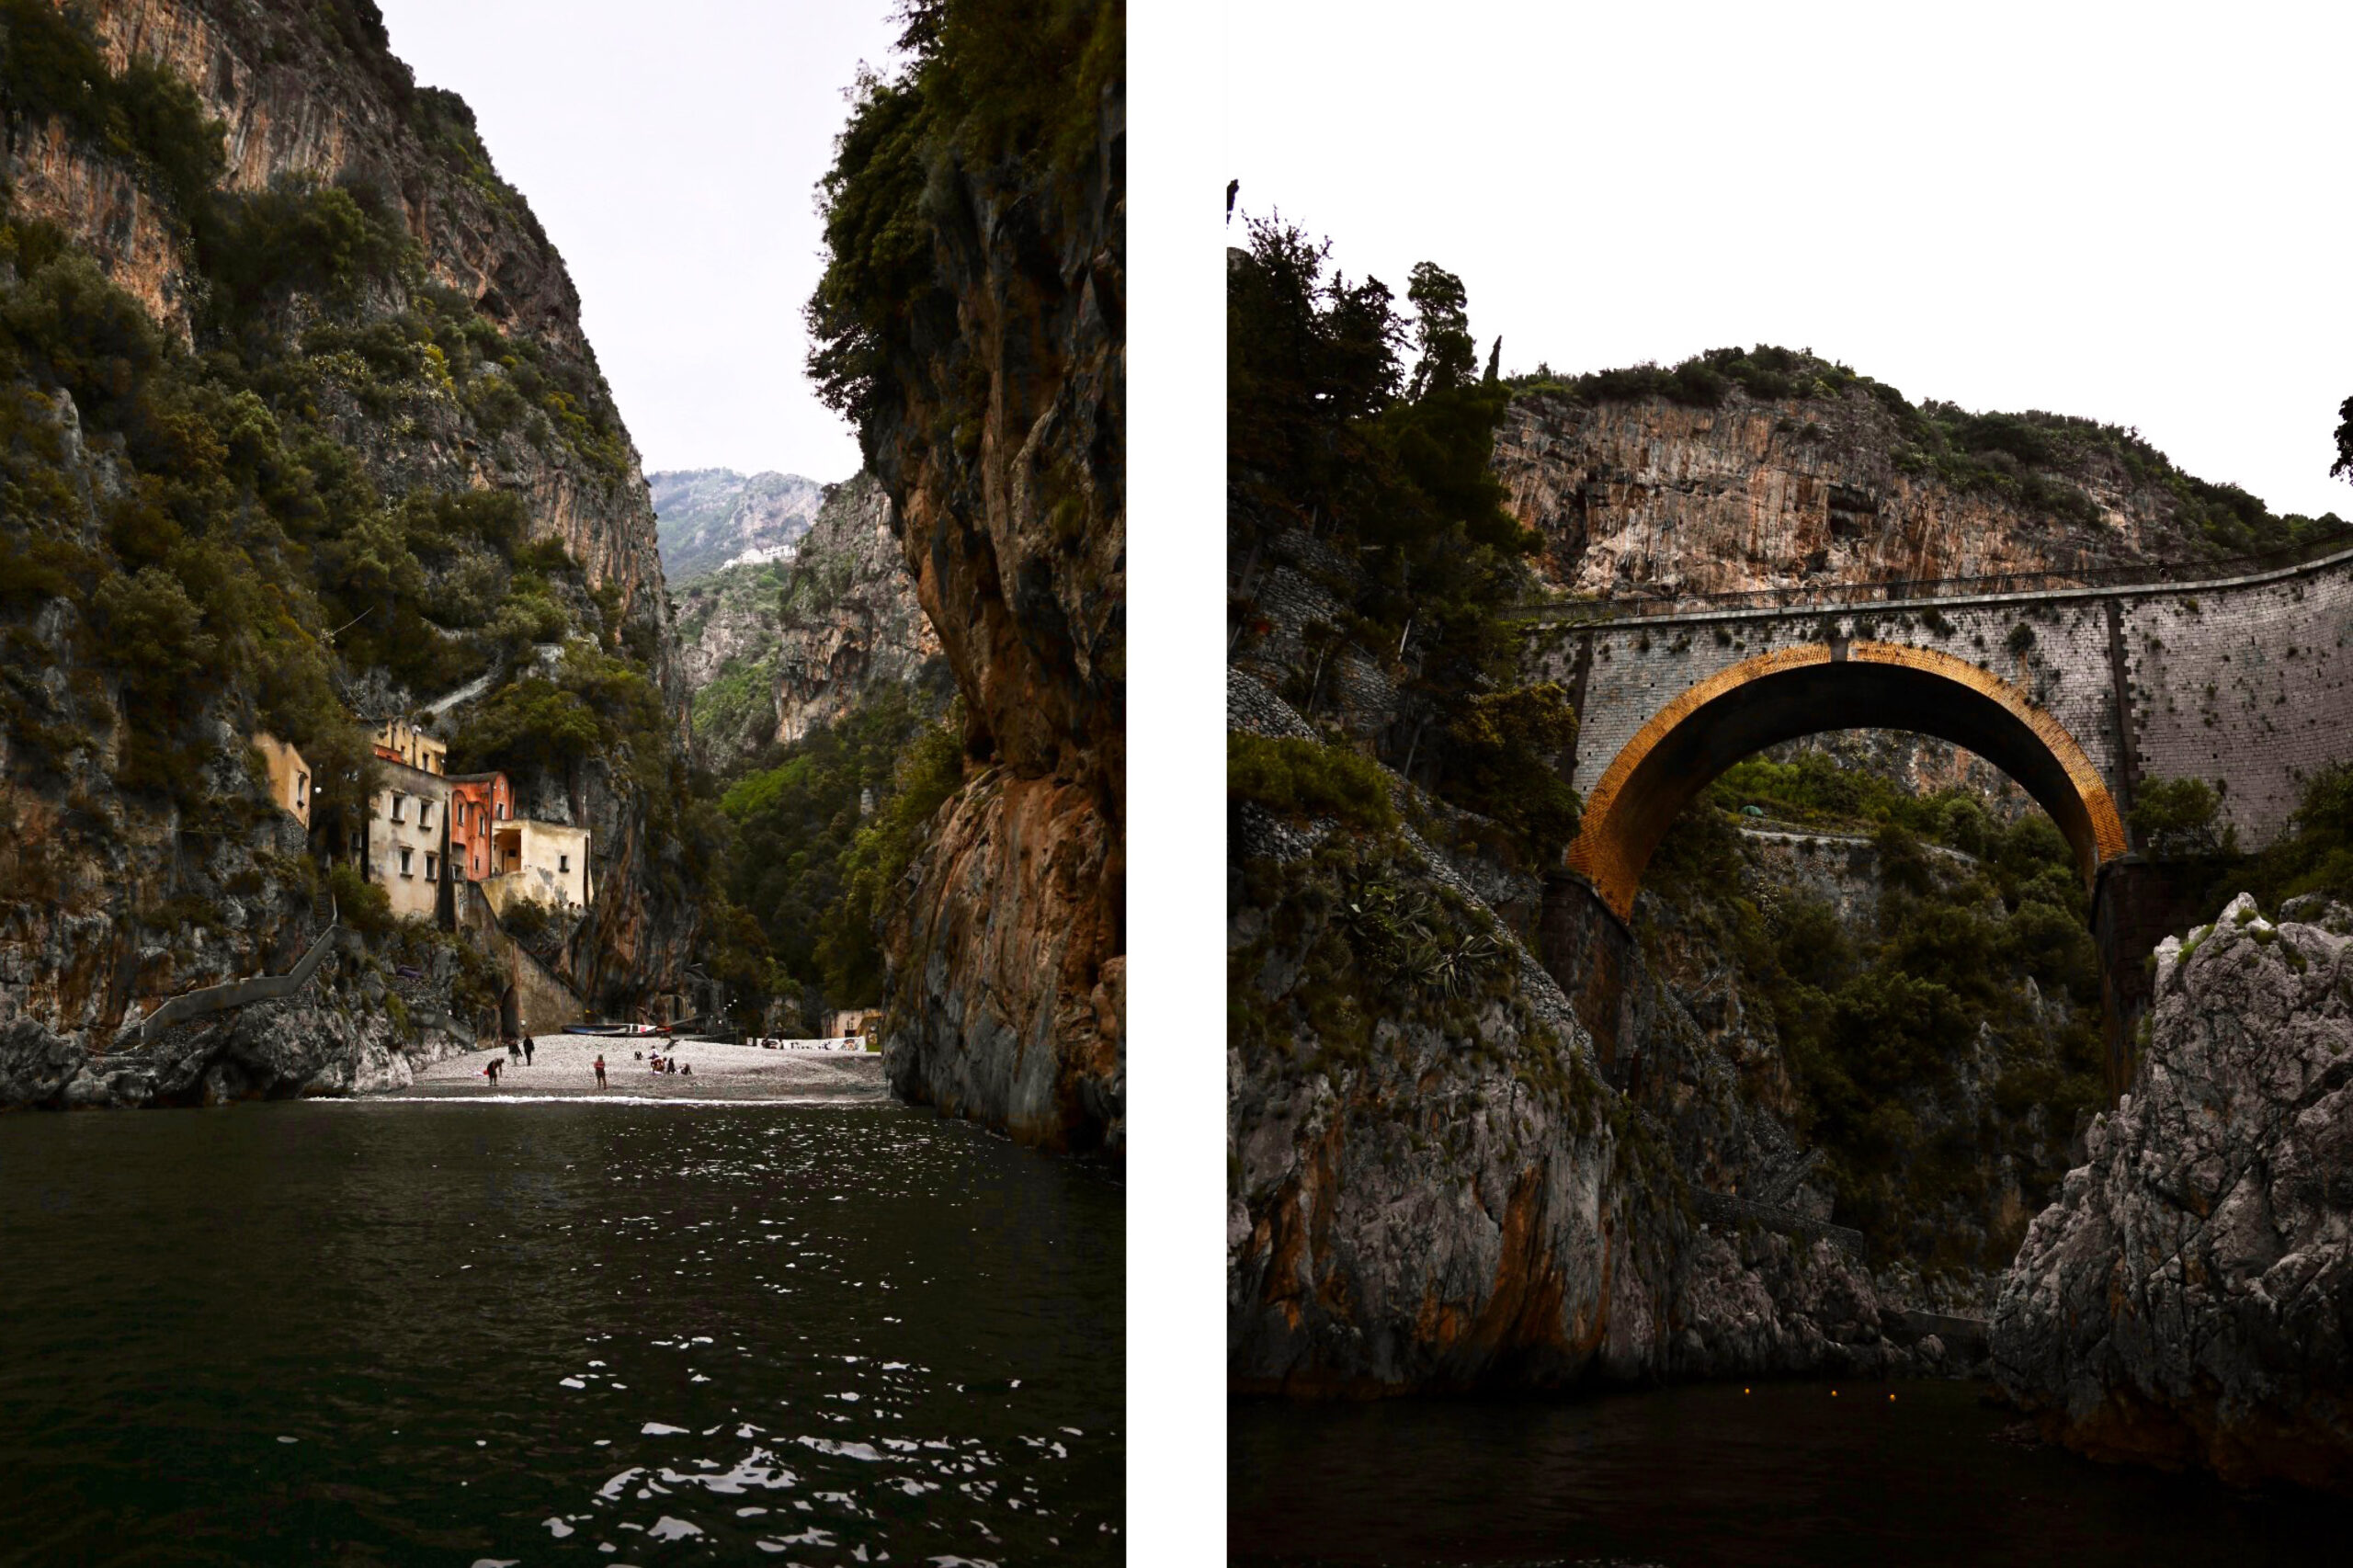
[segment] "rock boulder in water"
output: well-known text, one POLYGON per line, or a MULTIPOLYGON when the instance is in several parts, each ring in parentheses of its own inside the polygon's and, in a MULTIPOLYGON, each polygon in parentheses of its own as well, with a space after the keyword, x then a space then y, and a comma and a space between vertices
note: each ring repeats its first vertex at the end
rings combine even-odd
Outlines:
POLYGON ((2056 1439, 2092 1457, 2210 1466, 2233 1483, 2275 1478, 2353 1492, 2353 914, 2309 900, 2291 901, 2276 926, 2243 894, 2210 926, 2161 945, 2149 1032, 2130 1095, 2089 1132, 2090 1162, 2067 1176, 2061 1199, 2035 1220, 2004 1285, 1991 1333, 1996 1381, 2056 1439))

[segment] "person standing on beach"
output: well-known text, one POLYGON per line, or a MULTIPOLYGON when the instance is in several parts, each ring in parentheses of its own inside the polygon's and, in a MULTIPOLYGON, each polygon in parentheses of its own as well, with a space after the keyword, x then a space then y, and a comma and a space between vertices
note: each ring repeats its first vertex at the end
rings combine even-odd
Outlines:
POLYGON ((531 1062, 535 1048, 533 1039, 527 1034, 523 1037, 521 1044, 524 1061, 528 1067, 531 1062))
POLYGON ((606 1063, 600 1052, 595 1060, 594 1068, 597 1083, 600 1088, 607 1086, 606 1063))

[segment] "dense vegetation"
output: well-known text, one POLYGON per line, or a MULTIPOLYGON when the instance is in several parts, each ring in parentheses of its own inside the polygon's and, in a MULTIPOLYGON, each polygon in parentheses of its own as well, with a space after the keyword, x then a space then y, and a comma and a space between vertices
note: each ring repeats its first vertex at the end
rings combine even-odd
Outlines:
POLYGON ((747 1027, 771 999, 798 1009, 801 1028, 814 1033, 824 1009, 873 1006, 881 1000, 882 964, 877 938, 889 892, 911 864, 929 821, 961 780, 961 726, 940 695, 920 687, 884 687, 868 693, 849 712, 787 746, 771 745, 718 794, 726 889, 711 927, 718 949, 710 972, 733 987, 747 1027))
MULTIPOLYGON (((1519 684, 1517 638, 1502 612, 1525 593, 1524 556, 1536 542, 1506 511, 1491 464, 1494 437, 1509 395, 1492 372, 1479 380, 1462 284, 1432 263, 1415 267, 1408 283, 1413 317, 1400 316, 1390 290, 1375 278, 1354 283, 1328 267, 1329 248, 1275 221, 1252 222, 1247 262, 1230 268, 1228 300, 1228 462, 1236 497, 1229 551, 1247 561, 1286 530, 1302 529, 1331 545, 1356 568, 1318 577, 1345 604, 1349 619, 1328 635, 1392 671, 1404 695, 1382 762, 1412 771, 1448 801, 1496 820, 1532 865, 1554 858, 1574 834, 1578 803, 1552 764, 1574 733, 1574 719, 1557 686, 1519 684)), ((1321 704, 1327 655, 1287 694, 1312 719, 1321 704)))
POLYGON ((1545 366, 1510 381, 1516 395, 1551 395, 1586 404, 1657 398, 1689 407, 1716 408, 1738 393, 1761 402, 1824 404, 1849 397, 1869 398, 1894 422, 1899 440, 1896 465, 1906 472, 1933 476, 1960 490, 1995 493, 2032 509, 2088 522, 2097 520, 2099 511, 2080 485, 2087 474, 2103 470, 2169 494, 2183 532, 2219 554, 2255 553, 2292 547, 2346 527, 2332 512, 2318 518, 2272 513, 2260 500, 2235 485, 2212 483, 2185 473, 2132 429, 2042 411, 1975 413, 1932 400, 1914 404, 1898 389, 1805 351, 1759 346, 1712 349, 1668 367, 1647 364, 1571 376, 1557 375, 1545 366))
MULTIPOLYGON (((2082 877, 2059 830, 2039 811, 2001 826, 1963 790, 1915 798, 1884 777, 1807 751, 1788 764, 1753 758, 1728 771, 1680 818, 1653 860, 1645 885, 1684 911, 1737 963, 1751 1023, 1778 1036, 1801 1138, 1824 1148, 1838 1220, 1862 1230, 1876 1259, 1907 1258, 1931 1271, 2005 1267, 2029 1217, 2064 1173, 2069 1137, 2102 1101, 2099 977, 2082 877), (1870 835, 1881 895, 1869 919, 1850 925, 1831 906, 1751 873, 1734 822, 1749 805, 1778 820, 1870 835), (2006 1204, 2005 1174, 2015 1180, 2023 1206, 2006 1204), (1969 858, 1936 854, 1932 843, 1969 858)), ((1844 846, 1826 845, 1807 853, 1844 855, 1844 846)))
MULTIPOLYGON (((461 766, 569 769, 594 752, 636 785, 665 838, 677 836, 686 775, 651 675, 658 629, 588 578, 558 540, 529 539, 526 503, 511 491, 381 483, 432 443, 490 445, 510 436, 597 475, 631 472, 627 440, 595 368, 493 322, 463 294, 431 284, 392 191, 292 176, 257 192, 222 191, 223 132, 170 72, 142 60, 111 74, 81 16, 37 0, 4 0, 0 80, 8 123, 21 131, 56 115, 85 149, 128 166, 182 238, 185 318, 160 323, 55 227, 0 211, 0 615, 9 653, 0 699, 18 779, 49 790, 73 786, 106 757, 115 789, 156 806, 218 810, 246 766, 218 752, 220 733, 267 728, 301 749, 318 783, 313 827, 321 847, 338 848, 363 815, 375 768, 353 694, 391 686, 422 700, 503 665, 515 675, 464 726, 452 758, 461 766), (42 672, 61 662, 70 676, 63 692, 42 672)), ((414 89, 382 47, 372 6, 321 5, 304 22, 390 70, 444 157, 479 157, 461 104, 414 89)))
POLYGON ((870 448, 877 417, 904 404, 891 358, 926 327, 955 335, 954 302, 937 285, 935 251, 946 201, 944 176, 952 167, 980 174, 1017 156, 1028 178, 1063 184, 1095 144, 1101 91, 1122 69, 1124 0, 904 0, 900 11, 904 67, 890 79, 867 71, 857 84, 852 111, 821 188, 827 266, 805 311, 812 342, 809 369, 826 403, 849 415, 870 448))

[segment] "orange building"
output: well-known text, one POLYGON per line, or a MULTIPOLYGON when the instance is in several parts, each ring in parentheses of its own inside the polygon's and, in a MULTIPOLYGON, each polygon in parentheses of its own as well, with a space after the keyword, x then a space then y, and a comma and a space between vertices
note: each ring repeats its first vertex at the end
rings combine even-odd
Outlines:
POLYGON ((493 837, 496 825, 513 819, 513 800, 509 781, 502 772, 494 772, 451 777, 450 858, 460 875, 468 881, 481 881, 494 874, 493 837))

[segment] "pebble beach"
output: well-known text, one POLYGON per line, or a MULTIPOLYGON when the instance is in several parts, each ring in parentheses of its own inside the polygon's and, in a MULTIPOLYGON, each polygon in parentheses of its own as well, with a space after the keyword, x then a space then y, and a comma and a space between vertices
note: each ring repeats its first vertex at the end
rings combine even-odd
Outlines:
POLYGON ((503 1046, 472 1051, 418 1071, 411 1086, 379 1096, 496 1099, 595 1098, 748 1102, 823 1099, 886 1099, 881 1055, 864 1051, 801 1050, 633 1037, 553 1034, 536 1037, 532 1063, 508 1060, 503 1046), (656 1074, 635 1052, 648 1056, 674 1050, 689 1073, 656 1074), (495 1087, 482 1074, 493 1058, 506 1063, 495 1087), (598 1089, 592 1065, 601 1052, 607 1064, 608 1087, 598 1089))

